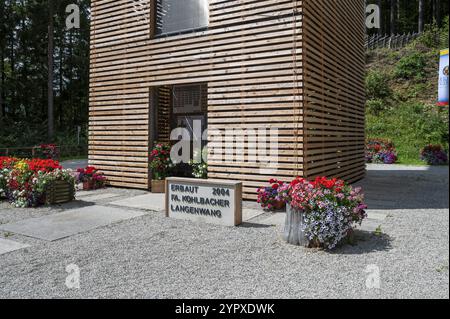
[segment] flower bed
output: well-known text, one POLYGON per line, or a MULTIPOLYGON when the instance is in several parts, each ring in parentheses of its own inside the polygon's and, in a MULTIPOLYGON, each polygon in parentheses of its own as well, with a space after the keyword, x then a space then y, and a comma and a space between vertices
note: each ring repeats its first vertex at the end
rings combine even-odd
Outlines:
MULTIPOLYGON (((261 188, 264 199, 261 203, 263 207, 268 205, 273 200, 280 200, 288 205, 285 234, 285 239, 292 244, 333 249, 343 240, 352 234, 355 226, 361 223, 367 216, 365 211, 367 207, 364 203, 364 196, 361 188, 354 188, 341 180, 318 177, 312 182, 301 178, 297 178, 289 184, 281 183, 273 187, 276 192, 261 188)), ((273 183, 279 183, 273 179, 273 183)))
POLYGON ((71 171, 62 169, 57 161, 36 159, 21 159, 6 157, 0 157, 0 197, 9 200, 14 207, 34 207, 47 203, 46 194, 50 186, 56 181, 64 181, 68 183, 74 188, 75 180, 71 171))
POLYGON ((366 150, 365 155, 367 163, 388 164, 395 164, 397 160, 397 153, 394 145, 390 140, 380 139, 371 139, 366 142, 366 150))
POLYGON ((429 165, 443 165, 448 164, 448 156, 447 154, 441 145, 429 145, 424 148, 421 151, 420 157, 422 161, 424 161, 429 165))

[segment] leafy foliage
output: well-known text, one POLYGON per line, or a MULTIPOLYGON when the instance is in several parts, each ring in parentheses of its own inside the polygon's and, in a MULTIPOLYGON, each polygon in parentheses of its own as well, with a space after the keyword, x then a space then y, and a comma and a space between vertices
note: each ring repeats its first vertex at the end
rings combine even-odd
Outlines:
POLYGON ((366 90, 366 94, 368 99, 373 100, 377 99, 380 100, 384 100, 390 97, 392 93, 389 84, 389 78, 386 74, 381 72, 378 70, 369 70, 365 80, 366 90))
POLYGON ((400 60, 394 70, 393 74, 395 78, 398 78, 410 80, 412 79, 421 80, 425 77, 426 57, 420 52, 414 52, 407 55, 400 60))

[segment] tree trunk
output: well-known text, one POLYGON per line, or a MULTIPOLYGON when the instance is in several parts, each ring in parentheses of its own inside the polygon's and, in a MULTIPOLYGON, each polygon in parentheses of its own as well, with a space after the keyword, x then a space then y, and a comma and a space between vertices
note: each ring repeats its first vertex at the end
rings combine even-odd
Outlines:
POLYGON ((419 15, 418 28, 418 32, 421 33, 424 31, 424 0, 419 0, 419 15))
POLYGON ((5 90, 4 86, 5 82, 4 61, 4 51, 2 46, 0 49, 0 98, 0 118, 2 118, 6 116, 5 97, 5 90))
POLYGON ((307 247, 309 245, 309 241, 306 237, 304 231, 301 229, 304 224, 304 212, 300 210, 294 208, 287 204, 287 212, 284 233, 283 237, 286 242, 293 245, 303 246, 307 247))
MULTIPOLYGON (((10 37, 9 60, 10 58, 10 73, 8 79, 9 88, 14 87, 15 84, 16 86, 15 65, 15 35, 13 31, 14 30, 11 30, 10 37)), ((10 114, 11 112, 14 117, 15 105, 16 107, 15 100, 15 93, 16 91, 12 89, 9 90, 10 96, 8 108, 10 114)))
POLYGON ((380 16, 379 14, 380 23, 380 27, 378 33, 380 35, 384 34, 383 33, 383 18, 384 16, 382 10, 382 2, 383 1, 379 0, 377 2, 378 8, 379 6, 379 10, 380 16))
POLYGON ((395 15, 396 7, 396 0, 390 0, 391 7, 390 12, 390 27, 391 35, 394 35, 396 32, 396 13, 395 15))
POLYGON ((440 28, 442 25, 441 7, 441 0, 435 0, 435 7, 436 13, 435 17, 436 23, 440 28))
MULTIPOLYGON (((4 107, 4 53, 4 38, 3 36, 0 40, 0 119, 4 117, 5 116, 4 107)), ((5 34, 4 31, 4 19, 5 15, 4 4, 3 0, 0 4, 0 34, 5 34)))
POLYGON ((60 43, 59 58, 59 90, 58 111, 58 124, 61 129, 63 126, 63 88, 64 84, 63 77, 63 71, 64 51, 64 37, 65 36, 61 35, 60 43))
POLYGON ((53 82, 54 74, 53 76, 54 62, 54 34, 53 11, 53 0, 48 0, 49 11, 48 32, 48 138, 49 142, 53 142, 54 138, 54 103, 53 82))

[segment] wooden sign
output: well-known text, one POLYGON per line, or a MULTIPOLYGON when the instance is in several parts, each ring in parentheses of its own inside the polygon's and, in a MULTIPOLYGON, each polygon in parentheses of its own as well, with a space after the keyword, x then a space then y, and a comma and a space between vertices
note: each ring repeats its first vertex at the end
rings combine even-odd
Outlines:
POLYGON ((172 218, 187 220, 197 222, 210 223, 225 226, 236 226, 242 224, 242 182, 236 182, 213 180, 205 180, 181 178, 168 178, 166 181, 166 216, 172 218))

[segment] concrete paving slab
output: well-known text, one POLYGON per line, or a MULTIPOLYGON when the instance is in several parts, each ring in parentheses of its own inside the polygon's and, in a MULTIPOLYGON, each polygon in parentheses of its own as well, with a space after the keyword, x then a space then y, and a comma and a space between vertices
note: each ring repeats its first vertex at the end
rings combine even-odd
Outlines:
POLYGON ((53 215, 24 220, 14 223, 0 225, 0 230, 6 231, 48 241, 54 241, 65 238, 100 227, 141 216, 145 214, 143 211, 132 211, 116 208, 101 206, 92 206, 79 209, 76 209, 53 215))
POLYGON ((368 217, 366 218, 373 220, 383 221, 387 218, 387 214, 371 212, 369 212, 371 211, 367 212, 368 217))
POLYGON ((258 210, 254 209, 250 209, 244 208, 243 211, 243 222, 248 221, 257 217, 265 213, 262 209, 258 210))
POLYGON ((94 194, 82 196, 81 195, 80 200, 90 202, 94 202, 99 200, 110 199, 112 198, 121 196, 120 194, 114 193, 104 193, 102 194, 94 194))
POLYGON ((147 194, 128 198, 128 199, 116 201, 109 203, 112 205, 124 207, 153 211, 157 211, 157 212, 165 210, 165 194, 155 194, 149 193, 151 194, 147 194))
POLYGON ((5 239, 0 238, 0 255, 1 255, 18 250, 25 248, 30 247, 29 245, 5 239))
POLYGON ((285 225, 286 213, 273 213, 272 215, 260 221, 258 221, 258 225, 259 224, 271 226, 283 226, 285 225))
POLYGON ((81 190, 76 192, 76 197, 79 198, 89 196, 93 195, 92 194, 92 192, 88 191, 81 190))

